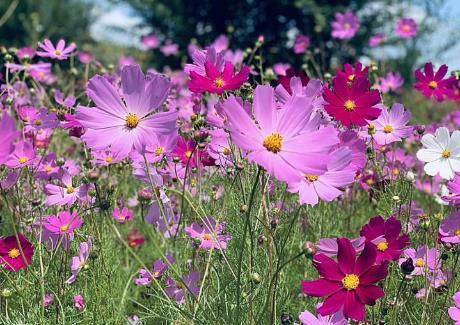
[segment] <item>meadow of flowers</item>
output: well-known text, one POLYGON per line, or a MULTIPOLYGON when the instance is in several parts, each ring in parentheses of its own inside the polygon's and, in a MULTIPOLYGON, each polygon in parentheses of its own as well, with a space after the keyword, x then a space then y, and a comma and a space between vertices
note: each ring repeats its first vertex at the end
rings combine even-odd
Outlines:
MULTIPOLYGON (((306 73, 302 68, 281 62, 265 67, 261 53, 265 41, 261 35, 249 50, 230 49, 229 39, 223 35, 211 44, 189 46, 190 59, 182 70, 161 72, 142 66, 130 57, 121 57, 117 65, 104 66, 92 53, 83 52, 70 40, 44 40, 37 45, 3 50, 0 102, 0 206, 1 226, 0 251, 0 322, 4 324, 241 324, 460 324, 460 281, 457 276, 460 249, 460 113, 460 83, 445 65, 424 64, 414 71, 414 82, 404 80, 399 71, 388 71, 380 61, 367 66, 356 60, 334 69, 306 73)), ((340 42, 354 37, 361 24, 352 12, 336 13, 332 34, 340 42)), ((410 17, 399 20, 391 35, 377 34, 368 41, 375 48, 392 36, 404 42, 417 35, 418 26, 410 17)), ((292 50, 298 55, 309 53, 310 37, 299 34, 292 50)), ((154 34, 143 38, 144 45, 154 51, 162 45, 154 34)), ((162 51, 174 51, 174 43, 161 46, 162 51)))

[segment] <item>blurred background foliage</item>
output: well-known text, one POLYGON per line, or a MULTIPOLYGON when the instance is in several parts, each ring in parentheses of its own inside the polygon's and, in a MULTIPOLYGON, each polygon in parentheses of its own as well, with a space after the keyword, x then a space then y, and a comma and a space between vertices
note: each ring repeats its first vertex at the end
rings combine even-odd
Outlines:
MULTIPOLYGON (((120 54, 134 56, 150 66, 158 68, 168 66, 174 69, 179 68, 188 60, 187 46, 192 42, 204 46, 211 43, 220 35, 225 34, 230 38, 231 48, 245 49, 253 46, 259 35, 264 35, 265 41, 262 52, 265 63, 287 62, 297 67, 312 61, 324 72, 332 72, 344 62, 352 62, 364 56, 384 58, 388 69, 398 69, 406 78, 410 78, 415 65, 420 63, 420 57, 432 37, 433 32, 445 18, 441 10, 445 0, 292 0, 238 0, 79 0, 1 0, 0 5, 0 44, 8 46, 32 45, 46 37, 56 40, 60 38, 76 42, 80 49, 93 51, 100 61, 115 63, 120 54), (368 45, 369 38, 379 32, 391 34, 396 21, 403 16, 416 16, 420 29, 418 37, 407 41, 390 37, 384 49, 371 49, 368 45), (361 27, 357 35, 349 41, 341 41, 331 38, 331 23, 336 12, 343 12, 347 10, 356 12, 361 22, 361 27), (132 25, 108 27, 101 34, 101 30, 92 28, 106 11, 114 7, 120 7, 129 16, 137 18, 132 25), (165 56, 159 51, 143 51, 139 36, 154 32, 163 42, 170 40, 179 46, 180 51, 178 55, 165 56), (295 55, 291 49, 298 33, 310 37, 312 45, 306 56, 295 55), (112 35, 121 35, 117 41, 110 41, 112 35)), ((436 51, 443 51, 457 44, 458 35, 453 34, 443 39, 441 49, 430 48, 436 58, 436 51)))

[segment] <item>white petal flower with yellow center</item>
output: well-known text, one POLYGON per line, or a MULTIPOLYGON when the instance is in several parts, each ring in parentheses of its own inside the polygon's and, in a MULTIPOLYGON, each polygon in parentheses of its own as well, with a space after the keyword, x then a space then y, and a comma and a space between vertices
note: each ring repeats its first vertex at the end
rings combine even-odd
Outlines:
POLYGON ((426 162, 424 169, 427 174, 431 176, 434 176, 438 174, 444 179, 450 180, 454 178, 455 174, 460 172, 460 131, 456 130, 450 135, 449 130, 445 127, 441 127, 436 130, 435 135, 431 134, 427 134, 422 137, 421 141, 424 147, 417 152, 417 158, 421 161, 426 162))

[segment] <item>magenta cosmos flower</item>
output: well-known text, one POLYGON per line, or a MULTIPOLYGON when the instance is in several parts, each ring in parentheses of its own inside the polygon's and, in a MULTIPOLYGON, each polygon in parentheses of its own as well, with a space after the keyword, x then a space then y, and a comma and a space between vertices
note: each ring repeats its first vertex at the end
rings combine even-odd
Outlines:
POLYGON ((206 250, 216 249, 219 250, 226 250, 228 243, 232 238, 232 236, 223 234, 226 228, 226 223, 221 222, 221 223, 216 222, 216 220, 211 217, 204 218, 202 225, 195 223, 184 229, 187 235, 194 239, 198 241, 199 248, 206 250))
POLYGON ((395 31, 398 36, 402 38, 407 39, 412 38, 416 36, 418 32, 418 27, 416 21, 411 18, 403 18, 397 22, 396 29, 395 31))
POLYGON ((441 242, 451 244, 460 244, 460 212, 455 212, 441 222, 439 229, 439 235, 441 242))
POLYGON ((323 95, 326 102, 324 107, 327 113, 347 127, 354 126, 363 126, 368 124, 368 121, 374 120, 380 116, 380 109, 375 106, 381 102, 380 93, 376 90, 369 90, 370 85, 367 79, 363 77, 352 81, 351 86, 348 78, 335 77, 333 83, 333 91, 325 87, 323 95))
POLYGON ((383 261, 396 261, 401 255, 403 250, 409 243, 409 239, 408 235, 400 235, 401 229, 402 229, 401 222, 393 216, 385 220, 380 216, 372 218, 366 225, 364 225, 361 230, 360 235, 366 238, 366 243, 371 243, 376 247, 377 251, 376 262, 380 263, 383 261))
POLYGON ((117 207, 116 207, 113 212, 113 218, 118 222, 122 224, 133 219, 134 215, 133 211, 128 209, 129 208, 124 207, 121 209, 120 209, 117 207))
POLYGON ((76 211, 71 213, 67 211, 62 211, 56 216, 49 216, 45 218, 43 225, 47 230, 54 234, 59 235, 68 235, 73 238, 73 234, 75 230, 79 228, 83 225, 83 221, 76 211))
POLYGON ((335 13, 335 20, 332 24, 332 37, 340 39, 349 39, 353 38, 359 29, 360 25, 359 19, 350 11, 343 13, 335 13))
POLYGON ((36 52, 37 56, 46 57, 59 60, 65 60, 69 58, 72 54, 76 48, 76 44, 72 43, 66 47, 66 42, 62 39, 57 42, 56 48, 53 44, 49 39, 45 39, 43 43, 38 43, 38 45, 41 50, 36 52))
POLYGON ((429 98, 434 97, 438 102, 442 102, 452 91, 451 88, 456 80, 454 76, 444 79, 447 73, 448 68, 445 64, 440 67, 436 73, 434 73, 433 66, 431 62, 425 64, 424 73, 422 73, 421 69, 416 70, 415 75, 417 82, 414 86, 414 88, 421 92, 425 97, 429 98))
POLYGON ((455 325, 460 325, 460 292, 456 292, 453 297, 454 302, 455 306, 451 307, 448 309, 448 313, 451 319, 454 321, 455 325))
POLYGON ((11 271, 16 272, 27 267, 32 264, 32 259, 34 252, 34 248, 24 235, 18 233, 18 237, 14 236, 5 237, 0 239, 0 264, 7 270, 11 271))
POLYGON ((313 264, 322 278, 312 281, 306 281, 302 282, 302 291, 306 294, 315 297, 327 297, 322 306, 318 309, 318 313, 323 316, 331 315, 342 310, 345 317, 358 321, 364 321, 366 313, 365 305, 374 305, 376 300, 384 296, 383 290, 375 284, 385 278, 388 273, 388 263, 384 263, 379 265, 375 265, 376 259, 376 250, 373 245, 367 244, 358 258, 356 258, 356 253, 349 239, 345 238, 341 238, 337 240, 338 244, 338 250, 337 261, 322 254, 315 255, 313 264))
POLYGON ((304 173, 315 175, 325 170, 327 160, 327 155, 332 147, 339 142, 336 130, 332 127, 325 127, 318 129, 318 119, 309 120, 312 112, 311 98, 303 97, 296 97, 278 109, 274 95, 274 90, 271 86, 259 86, 255 88, 253 107, 256 123, 242 106, 236 98, 232 96, 222 104, 222 109, 228 120, 228 127, 232 139, 239 148, 249 151, 247 159, 260 165, 281 181, 298 180, 298 172, 294 166, 302 164, 304 173))
POLYGON ((105 77, 98 75, 92 78, 89 82, 87 91, 89 96, 97 107, 78 107, 77 114, 77 120, 87 129, 82 138, 91 149, 106 149, 110 146, 111 150, 122 153, 126 156, 133 149, 141 151, 145 148, 146 144, 156 139, 157 134, 168 134, 175 131, 177 112, 173 111, 163 112, 156 112, 168 96, 170 85, 170 81, 164 76, 157 74, 149 73, 145 76, 138 65, 124 66, 121 72, 121 84, 123 95, 123 101, 116 87, 108 81, 105 77))
POLYGON ((382 109, 381 114, 377 119, 372 122, 375 132, 373 138, 378 145, 387 145, 391 143, 400 141, 412 135, 413 130, 412 126, 405 125, 411 120, 411 113, 405 110, 403 105, 398 103, 394 103, 390 111, 385 108, 382 109))
POLYGON ((304 35, 298 35, 295 40, 295 42, 293 50, 295 54, 300 54, 305 53, 310 46, 310 39, 308 36, 304 35))
POLYGON ((190 79, 189 88, 191 92, 200 93, 209 92, 221 95, 225 91, 230 91, 239 89, 248 79, 249 75, 249 69, 247 66, 243 66, 239 72, 235 73, 234 65, 230 62, 226 60, 222 71, 218 69, 218 67, 211 62, 208 61, 204 63, 205 69, 205 75, 201 75, 194 71, 190 71, 190 79))

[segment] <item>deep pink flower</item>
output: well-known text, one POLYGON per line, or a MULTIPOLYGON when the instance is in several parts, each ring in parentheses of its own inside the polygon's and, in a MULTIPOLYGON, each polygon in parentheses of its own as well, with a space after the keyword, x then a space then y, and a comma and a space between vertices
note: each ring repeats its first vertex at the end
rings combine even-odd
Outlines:
POLYGON ((74 305, 75 309, 80 312, 84 310, 86 307, 85 301, 82 295, 77 295, 73 297, 74 305))
POLYGON ((416 70, 415 75, 418 82, 414 85, 414 88, 420 91, 425 97, 429 98, 434 97, 438 102, 442 102, 451 92, 451 88, 456 80, 454 76, 444 79, 447 73, 448 69, 447 65, 443 64, 435 74, 433 70, 433 66, 431 62, 425 64, 424 73, 422 73, 421 69, 416 70))
POLYGON ((395 33, 400 37, 406 39, 412 38, 416 36, 418 32, 418 26, 416 22, 411 18, 403 18, 397 22, 395 33))
POLYGON ((295 54, 300 54, 305 53, 310 46, 310 39, 308 36, 304 35, 298 35, 295 40, 294 48, 293 49, 295 54))
POLYGON ((282 181, 294 180, 298 179, 298 173, 294 166, 301 165, 304 173, 314 175, 324 171, 327 163, 327 155, 332 146, 338 143, 337 131, 332 127, 319 128, 319 119, 315 118, 310 120, 313 108, 310 100, 305 97, 296 97, 279 110, 275 101, 274 91, 273 87, 260 85, 255 88, 253 108, 255 118, 258 123, 256 124, 237 99, 233 95, 222 104, 222 109, 228 120, 228 127, 232 140, 239 148, 249 151, 247 159, 258 164, 266 169, 268 173, 282 181))
POLYGON ((455 245, 460 243, 460 212, 453 212, 452 214, 442 221, 439 227, 439 235, 441 242, 449 244, 455 244, 455 245))
POLYGON ((10 271, 17 272, 22 269, 26 268, 32 264, 32 259, 34 252, 34 247, 27 239, 24 235, 18 233, 18 237, 14 236, 5 237, 0 239, 0 263, 5 269, 10 271))
POLYGON ((50 216, 46 217, 44 221, 43 226, 52 233, 58 235, 62 236, 67 235, 71 238, 73 238, 74 231, 79 228, 83 225, 83 221, 76 211, 71 213, 67 211, 62 211, 56 216, 50 216))
POLYGON ((369 90, 370 85, 366 78, 359 78, 350 85, 346 78, 335 77, 333 83, 333 91, 325 87, 323 95, 326 102, 324 107, 327 113, 343 124, 344 126, 349 127, 353 125, 358 126, 368 125, 368 121, 372 121, 379 117, 381 110, 375 106, 381 102, 380 93, 376 90, 369 90))
POLYGON ((367 79, 369 70, 369 67, 365 66, 364 67, 360 61, 356 62, 354 66, 348 63, 344 64, 343 70, 338 70, 337 73, 336 77, 345 79, 350 86, 352 84, 363 78, 367 79))
POLYGON ((406 125, 411 120, 411 113, 405 110, 403 105, 395 102, 389 112, 385 107, 382 108, 381 115, 371 123, 375 128, 375 133, 373 137, 375 141, 378 145, 387 145, 394 142, 398 142, 409 137, 413 131, 413 127, 406 125))
POLYGON ((350 11, 343 13, 335 13, 335 20, 332 24, 332 37, 340 39, 349 39, 353 38, 359 29, 360 25, 359 19, 350 11))
POLYGON ((89 81, 87 93, 97 106, 93 107, 78 107, 77 114, 77 120, 87 129, 82 138, 91 149, 106 149, 110 146, 111 150, 127 155, 133 148, 140 152, 145 148, 146 144, 155 139, 157 134, 168 134, 174 132, 177 115, 176 111, 162 112, 156 112, 165 100, 169 92, 170 82, 166 77, 158 74, 148 74, 146 78, 138 65, 124 66, 121 72, 121 83, 124 102, 120 97, 118 90, 105 77, 97 75, 89 81))
POLYGON ((135 247, 139 247, 143 245, 145 241, 145 237, 138 229, 134 229, 128 234, 127 238, 129 246, 135 248, 135 247))
POLYGON ((377 251, 376 262, 380 263, 383 261, 396 261, 401 255, 403 250, 409 243, 409 236, 405 234, 400 236, 401 230, 402 229, 401 222, 393 216, 385 220, 380 216, 372 218, 366 225, 364 225, 361 230, 360 235, 366 238, 366 243, 370 243, 375 246, 377 251))
POLYGON ((66 47, 66 43, 63 39, 59 40, 55 47, 49 39, 45 39, 43 43, 38 43, 40 50, 36 52, 37 56, 46 57, 59 60, 65 60, 69 58, 73 53, 76 48, 76 44, 72 43, 66 47))
POLYGON ((368 243, 358 258, 356 258, 356 253, 349 239, 345 238, 341 238, 337 240, 338 244, 338 250, 337 261, 322 254, 316 254, 314 257, 314 265, 322 278, 312 281, 306 281, 302 282, 302 292, 313 297, 327 297, 322 306, 318 309, 318 313, 323 316, 331 315, 342 310, 345 317, 358 321, 364 321, 366 313, 365 305, 374 305, 376 300, 384 296, 383 290, 375 284, 385 278, 388 273, 388 263, 385 262, 379 265, 375 265, 377 253, 375 247, 368 243))
POLYGON ((221 94, 225 91, 230 91, 239 89, 248 79, 249 75, 249 69, 247 66, 243 66, 239 72, 235 73, 233 64, 227 61, 225 62, 223 71, 221 71, 211 62, 207 61, 205 64, 205 75, 200 75, 194 71, 190 71, 190 80, 189 87, 190 91, 197 93, 209 92, 212 93, 221 94))
POLYGON ((223 234, 226 227, 226 223, 222 222, 218 223, 212 217, 208 217, 204 219, 202 225, 195 223, 184 229, 186 234, 199 242, 199 248, 206 250, 216 249, 217 250, 223 250, 227 249, 228 242, 232 239, 232 236, 223 234))

